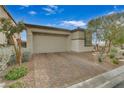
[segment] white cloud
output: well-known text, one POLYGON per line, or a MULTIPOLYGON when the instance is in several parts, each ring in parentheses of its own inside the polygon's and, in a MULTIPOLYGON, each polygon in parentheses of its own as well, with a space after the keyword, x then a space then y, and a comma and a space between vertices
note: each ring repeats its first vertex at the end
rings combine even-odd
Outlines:
POLYGON ((20 5, 24 7, 29 7, 29 5, 20 5))
POLYGON ((49 5, 46 7, 42 8, 46 13, 46 15, 49 15, 59 13, 63 11, 64 10, 58 9, 58 6, 54 5, 49 5))
POLYGON ((43 8, 43 10, 47 12, 46 15, 55 14, 56 13, 55 10, 54 10, 50 8, 43 8))
POLYGON ((86 25, 87 24, 83 21, 79 20, 80 21, 73 20, 69 21, 62 21, 62 24, 61 25, 67 26, 65 25, 69 26, 80 27, 85 27, 86 25))
POLYGON ((107 15, 109 15, 113 14, 117 12, 117 6, 115 6, 117 5, 113 6, 113 11, 108 12, 107 15))
POLYGON ((20 9, 28 8, 30 6, 28 5, 19 5, 21 6, 20 9))
POLYGON ((115 11, 110 11, 112 12, 107 13, 107 15, 110 15, 115 13, 115 11))
POLYGON ((55 5, 47 5, 51 8, 57 9, 59 7, 55 5))
POLYGON ((48 24, 45 25, 47 26, 54 26, 54 24, 52 24, 48 23, 48 24))
POLYGON ((27 12, 31 15, 34 15, 38 13, 34 11, 33 11, 31 11, 27 12))

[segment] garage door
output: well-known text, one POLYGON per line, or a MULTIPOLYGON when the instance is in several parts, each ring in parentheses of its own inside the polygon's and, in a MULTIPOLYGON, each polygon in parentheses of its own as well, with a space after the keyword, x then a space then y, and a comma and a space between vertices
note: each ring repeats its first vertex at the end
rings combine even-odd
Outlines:
POLYGON ((33 36, 33 52, 36 53, 42 53, 57 52, 63 52, 67 51, 67 36, 61 35, 46 34, 44 34, 34 33, 33 36))

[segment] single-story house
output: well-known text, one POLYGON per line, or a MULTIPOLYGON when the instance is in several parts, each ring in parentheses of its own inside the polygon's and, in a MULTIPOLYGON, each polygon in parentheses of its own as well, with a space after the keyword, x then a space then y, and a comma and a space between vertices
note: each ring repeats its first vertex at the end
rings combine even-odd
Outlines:
MULTIPOLYGON (((86 46, 86 33, 85 29, 79 29, 71 30, 60 28, 53 27, 47 26, 36 25, 30 24, 25 24, 27 29, 27 47, 31 52, 32 53, 41 53, 58 52, 67 52, 71 51, 80 52, 92 51, 93 49, 91 45, 92 39, 90 39, 91 43, 90 41, 90 46, 86 46)), ((92 37, 92 34, 89 34, 90 37, 92 37)))
MULTIPOLYGON (((87 46, 86 47, 87 43, 86 45, 86 40, 88 40, 86 32, 84 29, 79 29, 71 30, 60 28, 53 27, 47 26, 36 25, 30 24, 25 24, 26 28, 27 36, 27 41, 26 43, 27 47, 26 48, 32 53, 30 54, 39 53, 44 53, 61 52, 67 52, 72 51, 79 52, 92 51, 92 46, 87 46)), ((4 6, 0 6, 0 17, 10 18, 12 21, 15 26, 16 24, 16 23, 11 16, 7 11, 4 6)), ((2 33, 0 33, 0 44, 7 44, 7 41, 4 34, 2 33)), ((90 45, 92 44, 91 43, 92 39, 89 39, 90 43, 90 45)), ((90 33, 89 36, 92 37, 92 33, 90 33)))

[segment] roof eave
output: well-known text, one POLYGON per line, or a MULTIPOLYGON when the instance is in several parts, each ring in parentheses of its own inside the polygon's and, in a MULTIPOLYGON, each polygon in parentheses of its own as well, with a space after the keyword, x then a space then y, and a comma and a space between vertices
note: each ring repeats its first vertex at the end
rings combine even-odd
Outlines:
POLYGON ((30 24, 25 23, 25 26, 28 27, 40 28, 49 29, 57 30, 68 31, 69 32, 70 31, 71 33, 72 30, 60 28, 49 26, 38 25, 30 24))

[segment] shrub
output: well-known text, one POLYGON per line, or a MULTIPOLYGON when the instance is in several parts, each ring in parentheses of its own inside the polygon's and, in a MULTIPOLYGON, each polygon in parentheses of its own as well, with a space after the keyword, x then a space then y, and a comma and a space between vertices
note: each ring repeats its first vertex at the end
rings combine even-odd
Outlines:
POLYGON ((118 61, 118 59, 117 58, 113 58, 112 61, 113 64, 119 64, 118 61))
POLYGON ((109 58, 110 58, 113 64, 119 64, 118 61, 117 57, 116 59, 117 52, 118 52, 116 48, 112 48, 109 54, 109 58))
POLYGON ((18 82, 13 83, 8 86, 10 88, 25 88, 25 84, 21 82, 17 81, 18 82))
POLYGON ((20 66, 22 67, 15 67, 10 70, 5 76, 5 79, 10 80, 15 80, 20 78, 26 75, 27 73, 27 68, 25 67, 20 66))
POLYGON ((109 58, 111 59, 115 58, 117 53, 117 49, 116 48, 112 48, 109 54, 109 58))
POLYGON ((100 62, 103 62, 102 57, 98 57, 98 61, 100 62))
POLYGON ((122 56, 124 56, 124 53, 122 53, 122 56))
POLYGON ((98 62, 103 62, 104 61, 104 57, 103 53, 99 53, 98 58, 98 62))
POLYGON ((110 60, 111 58, 112 60, 115 56, 115 54, 111 53, 109 55, 110 60))

